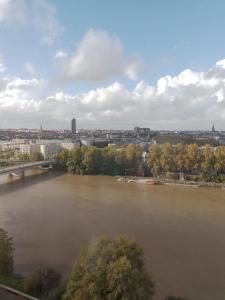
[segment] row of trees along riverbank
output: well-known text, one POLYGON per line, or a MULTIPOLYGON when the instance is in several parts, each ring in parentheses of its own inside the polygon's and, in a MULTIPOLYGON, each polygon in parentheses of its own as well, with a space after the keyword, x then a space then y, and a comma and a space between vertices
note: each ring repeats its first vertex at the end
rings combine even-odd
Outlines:
POLYGON ((167 143, 162 145, 155 144, 150 146, 147 152, 143 152, 142 148, 138 145, 133 144, 119 148, 112 146, 101 149, 94 147, 83 147, 72 151, 62 150, 57 156, 56 161, 56 165, 60 168, 76 174, 94 174, 117 175, 148 176, 152 176, 156 177, 161 176, 165 177, 172 173, 177 174, 183 173, 186 179, 223 182, 225 181, 225 147, 221 146, 214 148, 209 145, 199 148, 197 144, 184 145, 180 144, 173 146, 167 143))
MULTIPOLYGON (((6 231, 0 228, 0 283, 11 287, 43 300, 119 300, 123 299, 138 300, 150 300, 154 299, 155 289, 155 284, 151 276, 145 268, 142 248, 135 242, 124 236, 120 236, 114 239, 106 237, 102 237, 93 242, 88 246, 82 249, 79 257, 72 269, 71 275, 62 283, 60 274, 51 268, 45 267, 38 268, 34 270, 26 277, 15 275, 14 270, 14 262, 13 258, 14 250, 13 242, 6 231)), ((171 296, 167 296, 163 300, 187 300, 186 298, 171 296)))

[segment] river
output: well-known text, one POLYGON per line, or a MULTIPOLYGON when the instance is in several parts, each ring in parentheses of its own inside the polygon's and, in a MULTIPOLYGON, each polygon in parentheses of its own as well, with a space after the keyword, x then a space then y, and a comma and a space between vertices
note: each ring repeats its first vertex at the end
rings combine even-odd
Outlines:
POLYGON ((161 300, 164 295, 175 294, 187 297, 191 300, 225 300, 225 191, 203 188, 163 186, 149 186, 138 184, 119 183, 113 177, 101 176, 78 176, 51 172, 31 176, 18 180, 12 180, 3 175, 0 179, 0 227, 6 229, 14 239, 15 247, 15 263, 16 271, 27 274, 32 268, 43 265, 51 266, 65 275, 69 273, 81 247, 103 234, 113 237, 119 234, 126 234, 137 241, 143 246, 147 268, 151 273, 156 283, 157 293, 155 299, 161 300))

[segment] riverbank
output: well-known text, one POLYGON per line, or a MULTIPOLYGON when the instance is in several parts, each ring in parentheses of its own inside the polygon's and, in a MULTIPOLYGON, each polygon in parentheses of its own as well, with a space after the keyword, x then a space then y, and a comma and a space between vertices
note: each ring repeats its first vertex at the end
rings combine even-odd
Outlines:
POLYGON ((158 178, 149 177, 143 178, 145 177, 125 176, 115 176, 117 177, 117 181, 121 182, 132 183, 144 184, 151 185, 171 185, 173 186, 180 185, 178 186, 203 187, 217 188, 220 189, 225 190, 225 183, 205 182, 201 181, 201 182, 190 181, 186 180, 182 180, 166 179, 162 178, 158 179, 158 178))

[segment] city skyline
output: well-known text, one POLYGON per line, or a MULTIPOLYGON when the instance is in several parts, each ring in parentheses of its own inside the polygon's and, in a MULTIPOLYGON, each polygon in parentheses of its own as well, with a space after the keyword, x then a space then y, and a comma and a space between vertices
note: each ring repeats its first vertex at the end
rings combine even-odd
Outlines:
POLYGON ((67 1, 66 5, 54 0, 14 0, 0 0, 0 37, 3 42, 0 46, 0 128, 39 128, 41 124, 48 129, 69 129, 71 120, 75 115, 79 123, 79 128, 96 129, 131 129, 136 126, 149 127, 155 130, 210 130, 213 120, 218 130, 225 130, 225 47, 220 39, 224 35, 225 22, 223 15, 225 3, 219 0, 214 4, 210 1, 191 1, 187 3, 176 0, 170 3, 143 0, 141 4, 136 0, 131 3, 127 0, 122 3, 115 1, 106 4, 102 0, 90 2, 86 1, 67 1))

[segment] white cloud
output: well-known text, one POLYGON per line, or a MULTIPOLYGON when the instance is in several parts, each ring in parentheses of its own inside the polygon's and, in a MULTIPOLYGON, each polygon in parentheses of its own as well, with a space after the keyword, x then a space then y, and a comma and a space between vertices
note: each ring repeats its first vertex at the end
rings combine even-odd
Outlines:
POLYGON ((139 62, 137 58, 126 57, 125 55, 123 46, 121 42, 117 37, 111 36, 108 32, 101 30, 97 30, 91 29, 85 34, 80 42, 76 46, 76 50, 68 58, 64 60, 62 76, 64 80, 77 80, 94 82, 98 82, 122 76, 126 76, 131 79, 136 79, 138 75, 139 62))
POLYGON ((62 50, 58 50, 55 55, 55 59, 62 59, 67 57, 68 56, 67 52, 66 52, 62 50))
POLYGON ((62 32, 63 28, 59 23, 57 19, 57 15, 55 7, 46 0, 34 0, 34 16, 33 21, 36 28, 41 34, 42 35, 42 39, 41 39, 43 43, 51 46, 62 32))
POLYGON ((6 69, 6 68, 3 63, 0 62, 0 73, 5 71, 6 69))
POLYGON ((41 122, 47 125, 45 126, 56 128, 69 126, 70 119, 74 116, 79 117, 78 125, 84 128, 94 128, 98 127, 105 128, 130 128, 136 125, 149 126, 153 128, 176 129, 194 129, 209 128, 213 119, 220 128, 225 130, 225 73, 222 64, 217 63, 206 72, 195 72, 191 70, 185 70, 176 76, 172 76, 168 75, 159 79, 155 85, 150 85, 142 81, 137 84, 133 89, 127 89, 121 83, 116 82, 106 87, 98 88, 79 94, 68 94, 60 92, 45 96, 43 92, 45 85, 45 81, 36 79, 28 80, 17 78, 7 78, 0 80, 0 119, 5 121, 5 126, 19 126, 38 127, 41 122))
POLYGON ((46 0, 0 0, 0 26, 21 25, 21 24, 26 25, 26 29, 31 29, 33 35, 34 29, 40 36, 41 42, 46 45, 51 46, 57 39, 62 32, 63 28, 59 23, 57 17, 57 12, 55 6, 46 0))
POLYGON ((2 55, 0 52, 0 73, 5 72, 7 69, 4 63, 4 60, 2 55))
POLYGON ((37 72, 35 72, 35 68, 33 64, 29 62, 26 62, 25 65, 25 67, 28 73, 32 75, 33 75, 37 72))
POLYGON ((26 12, 26 6, 24 0, 0 0, 0 26, 1 24, 6 25, 11 25, 15 23, 20 23, 24 21, 24 17, 26 12))

